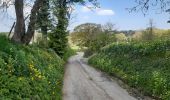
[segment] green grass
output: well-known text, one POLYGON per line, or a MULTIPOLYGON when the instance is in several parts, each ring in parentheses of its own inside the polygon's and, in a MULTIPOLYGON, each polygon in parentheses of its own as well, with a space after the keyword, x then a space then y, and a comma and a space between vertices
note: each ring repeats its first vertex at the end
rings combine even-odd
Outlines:
POLYGON ((53 50, 41 49, 37 47, 31 46, 18 45, 10 42, 5 36, 1 35, 0 36, 0 100, 31 100, 29 99, 36 100, 61 100, 62 98, 62 88, 64 69, 64 62, 58 55, 57 56, 53 50))
POLYGON ((89 59, 89 63, 95 67, 110 74, 111 75, 115 75, 120 78, 131 87, 136 88, 140 91, 146 95, 153 96, 154 98, 166 100, 170 100, 170 42, 169 40, 165 41, 166 40, 162 41, 149 42, 141 43, 129 43, 113 44, 104 48, 95 55, 93 56, 89 59))

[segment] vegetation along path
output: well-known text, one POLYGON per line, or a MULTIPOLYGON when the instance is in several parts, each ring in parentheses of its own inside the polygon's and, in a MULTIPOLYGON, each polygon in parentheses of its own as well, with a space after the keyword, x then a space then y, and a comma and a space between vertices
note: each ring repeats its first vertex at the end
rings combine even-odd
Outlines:
POLYGON ((79 54, 70 58, 68 63, 66 66, 65 77, 64 81, 63 96, 63 100, 136 100, 135 98, 129 95, 127 91, 123 89, 115 82, 104 76, 102 73, 87 65, 85 61, 83 61, 82 53, 77 53, 79 54))

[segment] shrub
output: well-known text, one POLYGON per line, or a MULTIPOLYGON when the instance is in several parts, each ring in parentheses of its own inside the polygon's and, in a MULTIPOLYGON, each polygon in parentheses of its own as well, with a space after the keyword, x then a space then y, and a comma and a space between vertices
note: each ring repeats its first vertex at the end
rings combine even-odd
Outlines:
POLYGON ((72 49, 68 46, 66 49, 65 54, 64 52, 63 59, 64 61, 68 60, 69 56, 70 58, 71 56, 76 54, 76 51, 72 49))
POLYGON ((31 99, 35 100, 61 100, 62 90, 61 92, 64 70, 63 66, 64 62, 58 55, 56 55, 54 51, 45 49, 41 49, 37 47, 32 46, 28 46, 18 45, 12 43, 4 36, 0 36, 0 43, 1 41, 0 48, 0 99, 3 100, 15 100, 13 99, 22 100, 27 100, 31 99))
POLYGON ((84 51, 84 57, 89 57, 93 55, 94 51, 90 50, 92 49, 88 49, 84 51))
POLYGON ((170 43, 169 39, 164 41, 145 42, 141 43, 129 43, 113 44, 104 48, 95 55, 93 56, 89 59, 89 63, 93 65, 93 66, 102 70, 112 75, 114 74, 124 80, 130 86, 138 89, 143 92, 143 93, 160 99, 169 100, 170 96, 170 78, 169 80, 170 74, 169 75, 170 69, 170 54, 169 56, 170 48, 170 43))

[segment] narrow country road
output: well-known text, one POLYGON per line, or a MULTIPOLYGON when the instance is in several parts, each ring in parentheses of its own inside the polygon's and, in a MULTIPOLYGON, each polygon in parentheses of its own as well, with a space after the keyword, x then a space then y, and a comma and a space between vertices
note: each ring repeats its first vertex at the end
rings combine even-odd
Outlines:
POLYGON ((122 88, 115 82, 105 77, 102 73, 87 65, 82 59, 82 53, 77 53, 79 54, 70 58, 66 67, 65 75, 63 93, 63 100, 136 100, 135 98, 129 95, 127 91, 122 88))

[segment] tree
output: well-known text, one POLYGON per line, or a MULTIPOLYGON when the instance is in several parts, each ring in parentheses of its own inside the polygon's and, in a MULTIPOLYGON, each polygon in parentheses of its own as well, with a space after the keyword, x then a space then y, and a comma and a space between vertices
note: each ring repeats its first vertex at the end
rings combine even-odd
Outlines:
POLYGON ((13 37, 12 38, 13 41, 19 43, 29 44, 29 43, 31 40, 34 34, 35 29, 35 25, 37 16, 37 12, 39 11, 39 7, 40 8, 43 1, 41 0, 35 0, 34 4, 31 11, 29 24, 26 32, 25 27, 25 23, 23 10, 24 6, 24 0, 6 0, 8 1, 3 1, 1 8, 2 7, 7 9, 10 5, 12 5, 14 1, 14 3, 16 14, 16 24, 13 37))
POLYGON ((121 33, 117 34, 116 35, 116 41, 118 42, 122 42, 127 41, 127 36, 126 38, 125 34, 121 33))
POLYGON ((73 33, 71 33, 71 39, 73 42, 73 43, 82 48, 86 47, 93 52, 94 52, 107 45, 113 42, 115 42, 115 34, 111 34, 110 31, 109 30, 111 29, 106 30, 102 30, 102 25, 93 23, 84 23, 86 24, 82 24, 76 27, 75 28, 73 33), (109 32, 110 33, 107 33, 105 32, 109 32))
MULTIPOLYGON (((29 44, 34 34, 36 26, 35 28, 36 21, 37 19, 36 20, 37 16, 37 13, 39 10, 43 2, 43 0, 36 0, 34 3, 33 7, 32 8, 30 16, 30 20, 26 34, 22 37, 22 43, 27 44, 29 44)), ((16 34, 20 34, 22 33, 18 33, 16 34)))
MULTIPOLYGON (((67 41, 68 32, 67 30, 69 18, 70 18, 70 13, 68 9, 73 5, 78 3, 82 5, 85 5, 87 1, 85 0, 68 0, 70 1, 66 0, 53 0, 53 13, 54 15, 57 19, 57 24, 55 28, 50 35, 50 37, 49 46, 55 50, 57 54, 61 56, 62 57, 67 47, 68 39, 67 41)), ((96 1, 98 0, 87 0, 90 2, 95 5, 97 5, 96 1)))
POLYGON ((67 9, 67 4, 66 0, 55 0, 57 1, 53 1, 54 6, 53 11, 54 16, 57 18, 57 24, 54 30, 52 30, 52 33, 50 35, 50 39, 49 44, 50 48, 53 48, 58 55, 62 57, 63 56, 67 46, 67 32, 68 34, 67 30, 68 22, 67 11, 68 7, 67 9))
POLYGON ((155 10, 159 11, 157 10, 163 11, 165 11, 170 8, 167 6, 169 4, 169 0, 135 0, 136 6, 133 7, 127 10, 131 11, 129 12, 136 11, 140 11, 145 15, 148 11, 150 9, 155 8, 153 7, 158 8, 155 10))
POLYGON ((47 34, 49 29, 51 25, 50 14, 50 5, 48 4, 50 4, 49 0, 43 0, 42 6, 40 8, 37 14, 37 23, 36 21, 37 28, 39 28, 40 29, 44 39, 46 40, 47 38, 47 34))
POLYGON ((154 29, 153 20, 151 18, 149 21, 149 27, 145 30, 142 32, 142 40, 146 41, 150 41, 154 39, 154 29))
POLYGON ((12 36, 12 40, 18 43, 21 43, 22 40, 21 40, 25 33, 25 29, 24 14, 23 9, 24 5, 24 1, 22 0, 15 0, 14 6, 15 5, 16 19, 16 23, 13 38, 12 36))
MULTIPOLYGON (((85 5, 87 1, 85 0, 51 0, 52 5, 54 5, 54 15, 56 19, 57 17, 57 25, 55 25, 56 28, 52 31, 53 35, 52 33, 50 40, 51 47, 60 55, 62 55, 67 44, 67 30, 68 22, 70 14, 69 15, 68 9, 70 6, 78 3, 82 5, 85 5)), ((48 3, 49 0, 35 0, 34 4, 31 11, 30 18, 27 30, 26 32, 25 28, 25 24, 23 11, 24 5, 24 0, 8 0, 9 1, 4 1, 2 6, 8 7, 9 2, 13 2, 14 1, 15 5, 14 4, 16 11, 16 19, 17 17, 16 23, 17 23, 15 27, 14 34, 12 38, 13 41, 19 43, 29 44, 34 34, 34 32, 36 28, 35 26, 37 22, 37 15, 39 11, 43 9, 42 7, 43 5, 44 4, 48 3), (43 3, 44 2, 45 2, 47 3, 43 3)), ((47 32, 47 28, 46 24, 45 26, 41 24, 41 27, 45 27, 40 29, 45 33, 47 32)), ((90 1, 93 5, 97 5, 97 0, 88 0, 89 3, 90 1)), ((45 16, 47 16, 46 14, 45 16)))
POLYGON ((153 23, 154 25, 153 20, 154 19, 150 19, 149 22, 149 28, 148 26, 149 34, 149 39, 152 40, 153 38, 153 36, 154 32, 153 34, 154 30, 153 32, 154 27, 153 23))
POLYGON ((74 32, 72 33, 71 34, 73 43, 77 43, 75 44, 83 48, 84 47, 88 47, 88 48, 90 47, 92 43, 95 39, 97 37, 97 33, 98 34, 102 33, 102 28, 100 24, 90 23, 87 23, 79 25, 78 26, 74 28, 74 32))
POLYGON ((48 42, 48 34, 52 29, 53 25, 52 27, 52 21, 51 16, 50 14, 52 10, 51 10, 50 6, 51 2, 48 0, 43 0, 42 6, 40 8, 37 14, 36 26, 36 30, 38 30, 41 34, 42 35, 38 38, 38 42, 37 42, 39 45, 40 46, 47 48, 49 47, 48 42))
POLYGON ((103 31, 105 31, 107 33, 112 33, 116 30, 115 26, 116 25, 110 22, 107 22, 106 24, 101 27, 103 27, 103 31))

